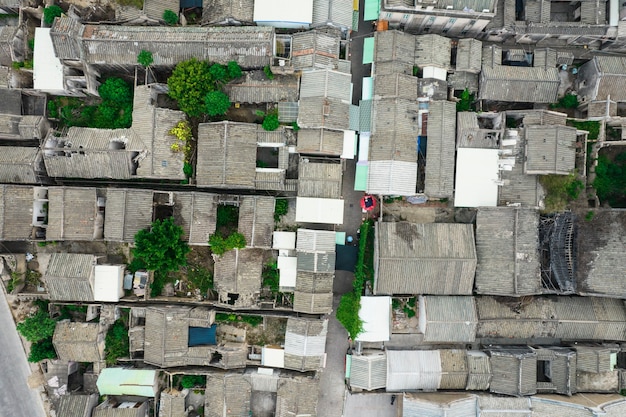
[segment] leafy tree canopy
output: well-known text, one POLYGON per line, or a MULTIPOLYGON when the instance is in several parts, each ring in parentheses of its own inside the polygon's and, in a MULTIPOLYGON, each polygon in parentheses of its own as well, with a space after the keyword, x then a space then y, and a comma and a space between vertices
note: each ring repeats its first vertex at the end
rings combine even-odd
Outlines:
POLYGON ((159 271, 163 273, 178 270, 179 267, 186 264, 186 256, 190 250, 188 244, 182 240, 183 229, 174 223, 171 217, 164 220, 157 220, 153 222, 151 228, 140 230, 135 236, 135 246, 132 251, 133 259, 131 266, 133 270, 144 268, 150 270, 159 271))
POLYGON ((220 91, 210 91, 205 97, 205 109, 206 113, 210 116, 225 115, 231 105, 228 95, 220 91))
POLYGON ((219 82, 227 82, 229 81, 228 70, 226 66, 218 63, 213 63, 215 64, 210 65, 209 70, 210 73, 213 78, 214 81, 219 82))
POLYGON ((53 5, 46 7, 43 12, 44 14, 44 21, 47 25, 51 25, 56 17, 60 17, 63 13, 63 9, 60 6, 56 5, 53 5))
POLYGON ((165 10, 162 17, 165 22, 169 25, 175 25, 179 22, 178 14, 171 10, 165 10))
POLYGON ((44 339, 52 337, 57 323, 52 319, 51 319, 46 311, 39 309, 36 313, 28 317, 16 326, 19 333, 29 341, 33 343, 38 342, 44 339))
POLYGON ((137 62, 144 67, 146 67, 150 66, 153 62, 153 56, 151 52, 146 50, 142 50, 138 55, 137 58, 137 62))
POLYGON ((53 359, 57 357, 52 341, 52 338, 46 338, 35 343, 31 344, 29 358, 28 356, 28 361, 32 363, 36 363, 41 361, 45 359, 53 359))
POLYGON ((456 103, 456 107, 457 111, 472 111, 472 104, 474 100, 474 95, 469 92, 470 91, 466 89, 461 93, 460 97, 460 101, 456 103))
POLYGON ((106 335, 105 342, 105 357, 107 365, 114 365, 118 358, 129 357, 129 343, 128 330, 123 319, 118 319, 109 329, 106 335))
POLYGON ((262 123, 262 125, 263 129, 269 131, 273 131, 277 129, 280 125, 277 114, 268 114, 264 119, 262 123))
POLYGON ((182 388, 190 389, 196 387, 204 387, 206 384, 206 376, 200 375, 184 375, 181 379, 181 384, 182 388))
POLYGON ((227 67, 228 75, 230 79, 235 79, 241 77, 243 73, 239 65, 236 61, 232 61, 228 62, 227 67))
POLYGON ((213 79, 210 72, 208 63, 204 61, 198 61, 195 57, 189 60, 181 62, 176 66, 171 76, 168 80, 169 94, 173 99, 177 100, 181 110, 193 117, 199 117, 205 110, 204 99, 209 91, 214 91, 214 86, 213 79))
POLYGON ((105 82, 100 85, 98 89, 98 92, 103 101, 113 101, 126 103, 128 102, 132 102, 133 93, 130 85, 120 78, 113 77, 105 80, 105 82))

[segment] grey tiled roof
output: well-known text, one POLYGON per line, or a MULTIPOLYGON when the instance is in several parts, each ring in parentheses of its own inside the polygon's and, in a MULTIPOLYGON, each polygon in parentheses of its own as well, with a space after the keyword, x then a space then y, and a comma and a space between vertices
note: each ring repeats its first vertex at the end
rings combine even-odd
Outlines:
POLYGON ((234 59, 244 68, 260 68, 269 64, 273 53, 274 31, 273 27, 255 26, 201 27, 197 26, 146 26, 78 25, 73 22, 69 24, 65 18, 55 20, 51 31, 51 35, 57 56, 61 59, 79 59, 88 64, 133 66, 137 65, 137 55, 144 49, 152 52, 155 66, 173 66, 182 61, 194 58, 225 64, 234 59), (72 37, 70 45, 65 45, 68 35, 72 37))
POLYGON ((416 46, 415 36, 402 32, 394 30, 375 32, 375 47, 374 58, 376 71, 376 75, 380 75, 397 73, 401 73, 405 71, 389 71, 380 66, 380 63, 386 62, 408 68, 411 72, 415 61, 415 52, 416 46))
POLYGON ((556 101, 560 82, 557 68, 522 67, 497 65, 493 67, 485 66, 484 65, 480 76, 480 82, 479 99, 499 101, 537 103, 552 103, 556 101))
POLYGON ((59 359, 66 361, 85 362, 96 362, 103 359, 104 347, 104 333, 102 328, 99 323, 82 323, 76 322, 62 321, 57 323, 53 337, 53 344, 59 359))
POLYGON ((349 129, 349 120, 350 106, 349 102, 335 98, 315 97, 301 98, 299 102, 298 125, 304 128, 323 128, 345 130, 349 129))
POLYGON ((212 374, 207 377, 207 389, 205 393, 204 413, 204 417, 223 417, 225 409, 230 410, 234 416, 248 416, 251 412, 251 403, 252 389, 249 376, 245 374, 232 372, 225 374, 212 374))
POLYGON ((183 228, 184 234, 183 238, 188 240, 190 245, 208 245, 208 240, 210 235, 215 232, 218 201, 218 196, 214 194, 201 193, 195 192, 181 192, 174 195, 174 216, 177 223, 183 228))
POLYGON ((38 184, 41 180, 39 176, 45 172, 42 161, 42 153, 39 148, 31 147, 23 147, 11 146, 9 147, 0 147, 0 182, 6 183, 38 184))
POLYGON ((304 376, 292 376, 288 377, 280 378, 278 382, 276 408, 276 417, 301 416, 306 416, 317 417, 317 407, 320 388, 319 387, 320 380, 316 377, 304 376))
POLYGON ((253 21, 254 0, 204 0, 203 7, 203 24, 218 23, 224 23, 230 21, 240 22, 244 23, 253 21))
POLYGON ((433 66, 445 69, 450 69, 451 47, 451 39, 437 34, 427 34, 425 35, 419 35, 415 37, 415 65, 421 68, 429 66, 433 66))
POLYGON ((476 255, 472 225, 439 223, 425 224, 416 224, 403 222, 395 223, 376 223, 378 246, 377 251, 376 292, 380 294, 471 294, 472 290, 476 265, 476 255))
POLYGON ((234 306, 247 307, 254 305, 258 294, 261 288, 261 277, 263 265, 263 251, 260 249, 235 249, 226 252, 216 260, 215 265, 214 277, 215 289, 218 292, 220 301, 225 303, 228 299, 228 294, 239 294, 234 306))
POLYGON ((50 257, 43 279, 49 294, 51 300, 56 301, 94 301, 94 296, 93 291, 94 269, 96 262, 96 256, 87 254, 53 253, 50 257))
POLYGON ((480 72, 482 63, 482 42, 476 39, 468 38, 459 40, 456 54, 456 71, 465 71, 471 73, 476 73, 480 72))
POLYGON ((431 343, 454 343, 473 342, 475 338, 477 322, 478 322, 475 304, 473 297, 463 296, 426 296, 420 297, 419 302, 424 305, 419 307, 425 314, 425 318, 424 341, 431 343))
POLYGON ((331 156, 338 156, 342 154, 343 150, 343 143, 344 135, 343 131, 318 128, 316 129, 300 129, 297 133, 297 151, 301 154, 319 154, 331 156))
POLYGON ((342 173, 343 175, 342 165, 337 163, 328 163, 317 161, 301 158, 298 167, 299 171, 298 178, 298 197, 332 198, 337 199, 341 197, 342 191, 342 173))
POLYGON ((160 398, 159 413, 158 417, 187 417, 185 402, 186 402, 186 393, 184 396, 182 393, 175 390, 169 391, 171 392, 164 391, 161 393, 160 398))
POLYGON ((98 395, 96 394, 87 395, 75 394, 68 394, 60 396, 59 404, 56 410, 58 416, 69 417, 81 417, 90 416, 93 409, 98 401, 98 395))
POLYGON ((394 74, 382 75, 377 75, 374 79, 374 95, 386 98, 397 97, 412 100, 416 100, 418 96, 418 78, 414 76, 400 73, 392 73, 394 74))
POLYGON ((488 294, 508 296, 519 296, 537 294, 542 293, 539 253, 539 214, 537 210, 508 207, 495 207, 491 208, 479 208, 476 219, 476 247, 478 258, 478 262, 476 270, 476 292, 482 294, 488 294))
POLYGON ((46 240, 85 240, 90 241, 96 238, 95 232, 97 219, 97 196, 95 188, 81 188, 56 187, 48 189, 48 226, 46 232, 46 240))
POLYGON ((111 188, 107 190, 106 213, 104 227, 104 240, 133 242, 136 233, 140 230, 150 227, 153 219, 153 191, 149 190, 127 189, 117 189, 111 188))
POLYGON ((567 174, 572 173, 575 167, 576 147, 576 128, 565 126, 529 126, 525 128, 525 154, 526 158, 525 167, 525 173, 530 174, 567 174))
POLYGON ((239 211, 238 230, 245 236, 247 247, 271 248, 272 240, 272 233, 274 229, 274 217, 275 201, 274 197, 268 196, 243 196, 240 204, 239 211))
POLYGON ((0 239, 5 240, 27 240, 31 239, 33 229, 32 224, 32 215, 34 196, 33 187, 24 186, 0 185, 0 239))
POLYGON ((230 101, 234 103, 274 103, 286 101, 291 103, 298 100, 299 82, 298 78, 292 75, 285 75, 275 74, 273 80, 268 80, 266 76, 260 71, 252 71, 246 73, 245 78, 226 84, 223 89, 226 94, 228 94, 230 101))
POLYGON ((454 183, 456 116, 456 107, 455 103, 448 101, 431 101, 429 108, 427 131, 426 165, 425 170, 425 186, 424 191, 429 197, 444 198, 452 198, 454 183))
POLYGON ((198 130, 198 154, 196 179, 199 186, 230 188, 254 188, 254 181, 256 169, 257 131, 259 126, 253 124, 230 122, 205 123, 200 124, 198 130))
POLYGON ((296 284, 294 295, 294 311, 312 314, 327 314, 332 310, 333 300, 332 290, 334 277, 334 273, 318 273, 302 271, 297 271, 296 284))

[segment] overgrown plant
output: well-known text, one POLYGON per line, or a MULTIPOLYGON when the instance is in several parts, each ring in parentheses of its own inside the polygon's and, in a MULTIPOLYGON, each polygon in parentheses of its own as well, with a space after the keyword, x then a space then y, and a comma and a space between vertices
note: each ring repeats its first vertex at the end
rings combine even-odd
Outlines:
POLYGON ((115 365, 115 364, 119 358, 124 358, 129 356, 129 343, 128 330, 124 319, 120 318, 114 322, 107 332, 105 339, 105 359, 108 366, 115 365))
POLYGON ((168 9, 163 12, 162 19, 169 25, 174 25, 178 24, 179 19, 178 14, 171 10, 168 9))
POLYGON ((242 233, 234 232, 227 236, 228 237, 223 237, 221 234, 217 233, 210 235, 208 243, 209 243, 212 252, 217 255, 221 255, 230 250, 234 249, 238 249, 245 248, 246 244, 246 240, 242 233))
POLYGON ((275 222, 279 222, 281 220, 282 216, 286 215, 288 212, 288 199, 279 198, 275 200, 275 204, 274 217, 275 222))
POLYGON ((43 10, 43 19, 45 24, 50 25, 53 23, 55 18, 57 17, 61 17, 63 13, 63 9, 59 6, 54 4, 47 7, 43 10))
POLYGON ((184 232, 182 228, 174 223, 173 217, 162 220, 158 220, 154 221, 149 229, 140 230, 135 236, 135 246, 132 250, 133 259, 129 265, 129 270, 134 271, 141 269, 145 269, 164 273, 177 270, 182 266, 186 265, 186 256, 190 250, 189 246, 182 238, 184 232))
POLYGON ((146 68, 150 66, 154 61, 153 60, 153 56, 152 52, 146 50, 142 50, 138 55, 137 58, 137 62, 141 65, 146 68))

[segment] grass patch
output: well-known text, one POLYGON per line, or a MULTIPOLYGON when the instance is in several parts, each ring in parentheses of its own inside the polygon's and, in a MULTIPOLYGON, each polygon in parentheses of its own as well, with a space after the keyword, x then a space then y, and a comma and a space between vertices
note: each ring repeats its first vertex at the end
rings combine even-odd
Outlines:
POLYGON ((578 121, 571 119, 567 119, 567 125, 574 127, 580 130, 584 130, 589 132, 588 136, 588 140, 596 140, 598 137, 600 129, 600 123, 597 121, 578 121))
POLYGON ((213 277, 209 270, 201 266, 192 265, 187 268, 187 279, 194 287, 199 289, 202 295, 206 296, 209 289, 213 289, 214 286, 213 277))
POLYGON ((281 220, 282 216, 286 215, 288 212, 288 201, 289 200, 280 198, 275 200, 275 205, 274 218, 275 222, 279 222, 281 220))
POLYGON ((116 3, 122 6, 129 6, 134 7, 138 9, 143 9, 143 0, 116 0, 116 3))
POLYGON ((263 323, 263 316, 247 315, 240 315, 232 313, 216 313, 216 322, 229 323, 246 323, 254 327, 255 327, 263 323))
POLYGON ((544 201, 545 205, 544 211, 548 213, 564 211, 570 202, 577 199, 580 193, 584 188, 584 183, 578 179, 574 173, 569 175, 547 175, 539 176, 539 180, 546 194, 544 201))

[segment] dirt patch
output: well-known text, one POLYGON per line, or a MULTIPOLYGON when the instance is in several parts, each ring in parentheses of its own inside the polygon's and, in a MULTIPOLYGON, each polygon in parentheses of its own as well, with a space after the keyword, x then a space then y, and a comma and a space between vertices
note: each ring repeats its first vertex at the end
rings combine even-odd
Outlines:
POLYGON ((287 325, 287 319, 278 317, 265 317, 264 324, 253 327, 246 323, 240 323, 248 326, 246 337, 248 344, 253 345, 262 346, 270 344, 275 345, 279 345, 284 344, 285 338, 285 333, 287 325))
POLYGON ((403 200, 397 200, 390 203, 383 203, 383 221, 407 221, 413 223, 454 222, 454 210, 448 206, 448 202, 429 202, 425 204, 415 205, 409 203, 403 200))

